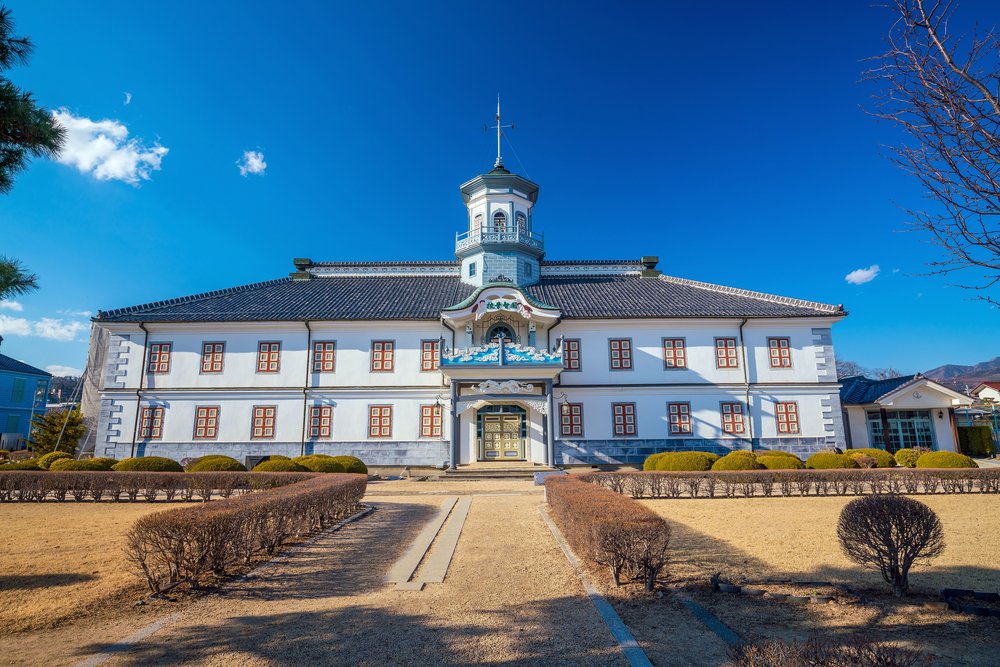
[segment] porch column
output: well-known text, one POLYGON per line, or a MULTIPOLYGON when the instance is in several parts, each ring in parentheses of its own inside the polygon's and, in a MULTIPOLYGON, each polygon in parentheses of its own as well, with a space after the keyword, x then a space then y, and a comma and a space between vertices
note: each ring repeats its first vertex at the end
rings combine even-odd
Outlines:
POLYGON ((456 470, 460 452, 461 431, 460 426, 460 413, 458 410, 458 383, 452 379, 450 388, 451 402, 451 415, 452 419, 451 430, 451 453, 450 468, 456 470))
POLYGON ((551 379, 547 379, 545 383, 546 401, 547 407, 545 419, 546 431, 546 446, 545 465, 554 466, 555 456, 555 438, 553 424, 553 402, 552 398, 553 382, 551 379))
MULTIPOLYGON (((880 406, 880 420, 882 425, 884 446, 885 451, 892 453, 894 453, 895 449, 892 445, 890 438, 890 427, 886 408, 880 406)), ((875 443, 871 443, 873 447, 875 443)))

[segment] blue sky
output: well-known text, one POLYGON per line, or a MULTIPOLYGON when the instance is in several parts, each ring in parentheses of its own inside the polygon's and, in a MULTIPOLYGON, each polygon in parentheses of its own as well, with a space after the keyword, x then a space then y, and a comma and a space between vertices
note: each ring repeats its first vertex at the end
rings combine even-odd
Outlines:
MULTIPOLYGON (((0 252, 19 258, 40 275, 42 289, 0 310, 5 353, 38 366, 84 367, 90 312, 284 276, 297 256, 321 260, 440 259, 452 257, 454 233, 466 224, 458 184, 492 167, 495 139, 482 131, 501 92, 517 158, 507 149, 506 164, 542 185, 534 226, 545 233, 549 259, 632 258, 655 253, 668 274, 845 305, 852 314, 834 328, 838 357, 913 373, 945 363, 972 363, 998 355, 997 312, 941 278, 921 276, 936 249, 907 228, 901 206, 921 204, 917 186, 885 160, 883 145, 899 140, 896 130, 861 111, 874 90, 860 81, 867 57, 881 53, 891 16, 868 2, 678 3, 428 3, 89 3, 7 0, 19 30, 36 42, 31 64, 9 75, 74 126, 78 140, 62 162, 37 160, 0 202, 0 252), (858 286, 844 281, 847 273, 878 266, 878 277, 858 286), (106 147, 88 141, 98 131, 114 138, 106 147)), ((996 3, 964 1, 959 12, 989 24, 1000 20, 996 3)))

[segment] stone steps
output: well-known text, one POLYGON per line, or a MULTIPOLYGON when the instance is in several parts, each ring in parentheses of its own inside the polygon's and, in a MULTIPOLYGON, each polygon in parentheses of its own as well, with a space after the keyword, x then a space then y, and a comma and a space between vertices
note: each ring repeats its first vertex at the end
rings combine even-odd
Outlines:
POLYGON ((456 470, 448 469, 443 473, 441 479, 449 481, 469 481, 493 479, 516 480, 533 480, 535 472, 550 472, 557 469, 549 466, 537 465, 508 466, 487 464, 480 466, 459 466, 456 470))

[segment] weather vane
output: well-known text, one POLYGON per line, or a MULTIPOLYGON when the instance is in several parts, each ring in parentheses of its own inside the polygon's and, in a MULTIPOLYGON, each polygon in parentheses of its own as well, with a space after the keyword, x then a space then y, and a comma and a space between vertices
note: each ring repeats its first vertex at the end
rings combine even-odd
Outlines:
POLYGON ((484 131, 488 131, 491 129, 496 129, 497 133, 497 155, 495 165, 495 167, 503 167, 503 164, 501 154, 501 138, 503 134, 502 130, 506 128, 514 129, 514 124, 504 125, 501 122, 500 99, 500 95, 498 94, 497 102, 496 121, 496 125, 492 126, 484 126, 484 131))

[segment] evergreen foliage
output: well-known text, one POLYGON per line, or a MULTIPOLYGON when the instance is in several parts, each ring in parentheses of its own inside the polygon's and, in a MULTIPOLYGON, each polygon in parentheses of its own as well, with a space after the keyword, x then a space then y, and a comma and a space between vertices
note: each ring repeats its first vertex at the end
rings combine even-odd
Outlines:
POLYGON ((31 446, 36 455, 40 456, 55 451, 60 451, 72 454, 76 451, 79 440, 87 432, 79 409, 72 409, 69 413, 67 422, 67 410, 56 410, 36 415, 32 421, 33 432, 30 440, 31 446), (58 450, 56 446, 58 441, 58 450))

